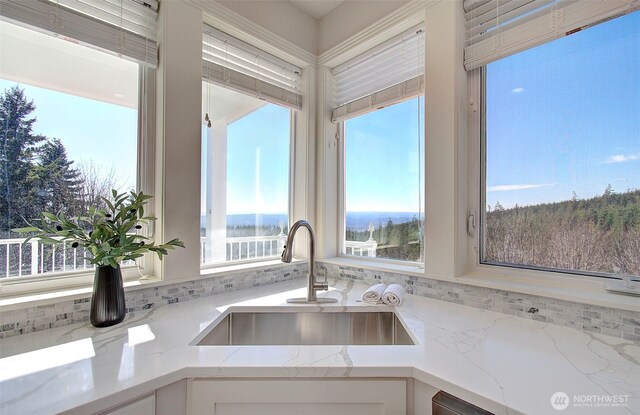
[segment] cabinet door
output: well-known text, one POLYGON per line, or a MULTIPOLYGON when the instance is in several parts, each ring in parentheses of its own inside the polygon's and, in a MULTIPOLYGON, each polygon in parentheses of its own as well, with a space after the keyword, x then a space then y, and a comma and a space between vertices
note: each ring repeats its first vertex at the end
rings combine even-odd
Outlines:
POLYGON ((404 415, 406 411, 406 383, 405 379, 383 380, 314 380, 310 379, 290 380, 224 380, 194 379, 189 383, 190 399, 189 415, 290 415, 404 415))
POLYGON ((152 394, 145 397, 139 399, 135 401, 128 403, 107 412, 103 413, 103 415, 155 415, 155 394, 152 394))

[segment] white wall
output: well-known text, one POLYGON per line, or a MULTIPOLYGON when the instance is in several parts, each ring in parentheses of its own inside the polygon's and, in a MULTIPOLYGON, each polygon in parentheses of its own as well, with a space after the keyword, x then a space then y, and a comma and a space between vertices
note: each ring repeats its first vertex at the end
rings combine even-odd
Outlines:
POLYGON ((282 0, 267 0, 263 1, 243 0, 221 0, 219 4, 314 55, 318 56, 351 37, 406 4, 408 0, 347 0, 321 18, 317 20, 289 2, 282 0))
POLYGON ((155 270, 160 270, 160 275, 164 280, 200 275, 200 186, 201 108, 202 15, 199 11, 180 2, 164 1, 160 10, 159 20, 161 29, 159 43, 161 60, 158 68, 157 139, 156 202, 156 212, 161 219, 157 225, 155 239, 164 241, 179 237, 186 245, 186 249, 177 249, 164 259, 161 264, 156 263, 155 270))
POLYGON ((287 1, 247 1, 230 0, 226 1, 218 1, 221 5, 250 20, 277 35, 317 56, 317 40, 318 24, 317 20, 310 16, 300 9, 287 1))
POLYGON ((457 250, 458 245, 466 242, 464 227, 460 222, 466 210, 465 187, 463 192, 457 192, 459 182, 466 179, 466 155, 464 149, 466 138, 466 73, 462 63, 463 53, 461 9, 459 2, 443 1, 430 6, 426 11, 425 54, 425 130, 425 268, 427 276, 437 278, 453 278, 462 274, 460 255, 464 255, 466 249, 457 250))
POLYGON ((356 1, 350 0, 344 2, 320 19, 319 24, 317 54, 320 55, 324 53, 406 4, 407 0, 396 0, 374 1, 362 0, 356 1))

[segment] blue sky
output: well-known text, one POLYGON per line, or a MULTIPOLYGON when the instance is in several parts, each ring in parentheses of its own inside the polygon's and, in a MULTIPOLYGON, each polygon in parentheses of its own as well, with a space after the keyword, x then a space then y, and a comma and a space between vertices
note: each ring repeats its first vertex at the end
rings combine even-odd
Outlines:
MULTIPOLYGON (((274 104, 266 104, 227 125, 227 197, 226 204, 227 214, 286 214, 288 210, 289 197, 288 197, 291 126, 291 110, 274 104)), ((203 124, 202 133, 202 147, 201 164, 202 168, 201 185, 201 215, 206 213, 206 180, 207 128, 203 124)))
POLYGON ((424 148, 423 136, 424 122, 424 98, 417 98, 345 121, 345 146, 346 208, 347 212, 418 212, 421 188, 425 185, 420 178, 420 162, 424 148))
POLYGON ((289 176, 290 110, 273 104, 268 104, 229 125, 227 132, 227 214, 250 213, 283 213, 288 211, 288 190, 289 176))
POLYGON ((487 69, 487 203, 494 207, 497 201, 505 207, 571 199, 573 190, 582 199, 602 194, 608 183, 618 192, 640 188, 640 46, 640 11, 631 14, 490 64, 487 69))
MULTIPOLYGON (((59 138, 65 146, 69 159, 74 161, 76 167, 84 163, 91 163, 105 175, 113 168, 117 179, 117 185, 124 190, 135 187, 136 181, 137 151, 137 110, 24 84, 19 84, 20 88, 24 89, 27 98, 35 103, 36 109, 31 115, 37 119, 33 129, 34 133, 44 135, 51 138, 59 138)), ((0 92, 17 85, 15 82, 0 79, 0 92)))

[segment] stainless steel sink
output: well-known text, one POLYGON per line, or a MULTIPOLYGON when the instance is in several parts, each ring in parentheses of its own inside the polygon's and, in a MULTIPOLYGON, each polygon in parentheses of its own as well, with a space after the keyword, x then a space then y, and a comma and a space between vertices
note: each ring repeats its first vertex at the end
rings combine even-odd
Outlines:
POLYGON ((232 345, 411 345, 415 344, 408 332, 398 317, 391 311, 371 312, 367 311, 349 312, 287 312, 248 312, 232 311, 218 321, 209 331, 205 330, 191 343, 199 346, 232 345))

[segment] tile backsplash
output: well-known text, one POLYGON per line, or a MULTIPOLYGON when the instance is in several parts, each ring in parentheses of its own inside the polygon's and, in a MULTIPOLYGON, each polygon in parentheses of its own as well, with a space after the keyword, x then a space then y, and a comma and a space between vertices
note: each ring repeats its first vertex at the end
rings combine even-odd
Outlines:
MULTIPOLYGON (((317 266, 326 268, 329 277, 372 285, 379 283, 396 283, 402 285, 407 293, 465 305, 575 328, 587 332, 600 333, 636 342, 640 341, 640 312, 635 312, 513 292, 427 278, 332 264, 319 261, 317 266)), ((307 263, 275 265, 271 267, 159 286, 142 287, 126 291, 127 311, 136 311, 197 298, 302 278, 307 274, 307 263)), ((88 321, 90 306, 90 293, 85 297, 7 311, 0 312, 0 338, 13 336, 88 321)))
MULTIPOLYGON (((271 267, 231 274, 198 279, 172 284, 132 289, 126 291, 126 304, 128 312, 152 308, 160 305, 188 301, 192 299, 239 290, 282 282, 304 277, 307 272, 307 263, 299 264, 284 264, 271 267)), ((8 337, 62 326, 89 321, 90 303, 90 293, 86 297, 0 312, 0 338, 8 337)))
POLYGON ((340 265, 318 262, 318 266, 327 268, 327 274, 343 280, 359 282, 370 285, 381 283, 395 283, 404 287, 407 293, 489 310, 578 329, 587 332, 600 333, 636 342, 640 341, 640 311, 636 312, 586 304, 545 297, 426 278, 340 265))

